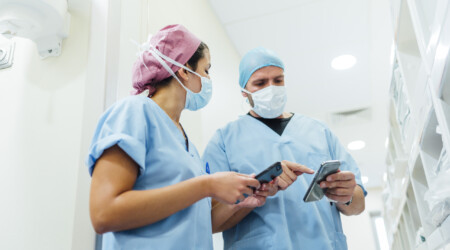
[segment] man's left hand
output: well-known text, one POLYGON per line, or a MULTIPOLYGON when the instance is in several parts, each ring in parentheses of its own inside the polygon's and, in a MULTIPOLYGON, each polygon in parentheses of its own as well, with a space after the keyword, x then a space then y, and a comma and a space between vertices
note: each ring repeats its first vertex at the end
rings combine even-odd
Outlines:
POLYGON ((356 185, 355 176, 352 172, 348 171, 340 171, 336 173, 328 176, 325 181, 320 182, 320 188, 327 188, 325 195, 330 199, 336 201, 340 203, 345 203, 349 202, 352 198, 355 190, 356 185))

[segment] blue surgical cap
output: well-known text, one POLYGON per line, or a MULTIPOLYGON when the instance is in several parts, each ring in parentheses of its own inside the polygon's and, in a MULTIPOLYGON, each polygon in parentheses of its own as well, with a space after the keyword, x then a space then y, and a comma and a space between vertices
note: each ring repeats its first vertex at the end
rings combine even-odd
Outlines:
POLYGON ((280 58, 272 51, 262 47, 258 47, 251 50, 245 54, 240 63, 239 68, 239 83, 241 88, 245 88, 246 85, 249 79, 254 72, 261 68, 269 66, 275 66, 280 68, 284 70, 284 65, 280 58))

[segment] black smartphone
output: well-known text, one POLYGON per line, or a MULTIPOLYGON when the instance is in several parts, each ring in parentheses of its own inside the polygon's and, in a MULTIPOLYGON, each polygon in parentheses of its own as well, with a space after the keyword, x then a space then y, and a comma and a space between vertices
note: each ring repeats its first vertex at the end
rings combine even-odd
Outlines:
POLYGON ((283 172, 281 164, 281 162, 276 162, 261 172, 257 175, 255 177, 261 184, 266 183, 268 183, 277 177, 283 172))
POLYGON ((276 162, 261 172, 257 175, 255 177, 261 184, 266 183, 268 183, 274 179, 278 176, 283 172, 281 164, 281 162, 276 162))
POLYGON ((326 187, 324 190, 320 186, 320 182, 325 181, 326 177, 330 175, 338 172, 341 163, 337 160, 333 160, 329 161, 326 161, 322 163, 319 169, 313 179, 303 199, 306 202, 318 201, 318 200, 322 199, 326 191, 326 187))
MULTIPOLYGON (((257 175, 254 177, 261 183, 259 184, 268 183, 277 177, 283 172, 281 164, 281 162, 276 162, 261 172, 257 175)), ((247 186, 253 190, 253 193, 256 189, 255 187, 247 186)), ((246 198, 249 196, 248 195, 244 193, 244 197, 246 198)), ((238 201, 234 204, 237 204, 241 201, 238 201)))

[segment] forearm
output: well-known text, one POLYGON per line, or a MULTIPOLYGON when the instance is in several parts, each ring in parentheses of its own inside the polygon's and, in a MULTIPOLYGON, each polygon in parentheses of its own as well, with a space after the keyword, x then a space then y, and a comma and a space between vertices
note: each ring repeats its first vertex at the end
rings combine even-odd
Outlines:
POLYGON ((213 233, 221 232, 233 227, 237 224, 254 209, 252 208, 241 208, 236 205, 231 205, 215 202, 212 209, 211 213, 212 221, 212 227, 213 233))
POLYGON ((97 232, 102 233, 113 231, 120 231, 139 227, 154 223, 171 215, 179 211, 208 196, 207 189, 207 176, 201 176, 169 186, 157 189, 147 190, 130 190, 122 193, 113 199, 98 201, 91 200, 91 216, 95 228, 97 232), (94 205, 102 203, 101 207, 94 205))
POLYGON ((365 199, 364 194, 362 188, 358 185, 356 185, 351 204, 347 206, 347 205, 340 203, 337 204, 337 207, 341 213, 348 216, 353 215, 357 215, 363 212, 365 208, 365 199))

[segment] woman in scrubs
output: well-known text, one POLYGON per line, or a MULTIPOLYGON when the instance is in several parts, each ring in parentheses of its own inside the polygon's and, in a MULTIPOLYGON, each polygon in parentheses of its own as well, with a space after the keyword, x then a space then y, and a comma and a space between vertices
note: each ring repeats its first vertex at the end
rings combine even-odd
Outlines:
MULTIPOLYGON (((211 198, 229 204, 245 199, 243 195, 252 195, 251 187, 260 188, 259 182, 252 176, 231 172, 224 172, 209 175, 209 169, 205 169, 195 147, 189 139, 179 121, 183 109, 198 110, 207 104, 211 96, 212 88, 208 73, 210 66, 210 56, 208 47, 181 25, 171 25, 162 29, 143 45, 140 55, 133 68, 133 86, 138 94, 148 91, 148 95, 134 95, 117 102, 101 116, 92 141, 87 161, 87 165, 92 178, 90 197, 90 213, 92 222, 96 232, 103 235, 102 249, 212 249, 211 198)), ((258 206, 263 205, 268 191, 259 189, 259 195, 242 202, 241 206, 258 206)), ((221 218, 220 213, 229 214, 229 210, 225 205, 214 217, 221 218)))

